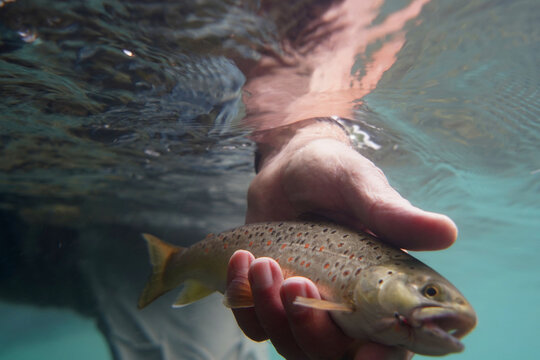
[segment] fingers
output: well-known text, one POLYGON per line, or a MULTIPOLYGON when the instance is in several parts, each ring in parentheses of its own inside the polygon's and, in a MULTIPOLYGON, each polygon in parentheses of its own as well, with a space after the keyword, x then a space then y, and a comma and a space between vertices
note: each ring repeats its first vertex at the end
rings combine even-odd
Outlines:
POLYGON ((304 306, 294 305, 293 302, 297 296, 320 299, 319 291, 313 283, 307 279, 302 277, 293 277, 284 281, 281 290, 281 296, 288 319, 291 330, 298 345, 310 359, 334 359, 341 358, 353 340, 344 335, 330 317, 329 312, 318 310, 314 310, 304 306))
MULTIPOLYGON (((257 341, 270 339, 278 352, 287 359, 341 359, 345 353, 349 352, 354 340, 346 336, 331 318, 328 312, 297 305, 293 303, 297 296, 320 299, 320 295, 316 286, 308 279, 301 277, 291 277, 284 281, 280 267, 275 261, 269 258, 254 259, 253 255, 246 251, 241 250, 234 253, 229 263, 227 282, 249 278, 255 304, 254 308, 240 309, 233 310, 238 323, 247 336, 257 341)), ((373 343, 367 343, 355 350, 353 356, 348 358, 356 360, 405 360, 407 352, 402 350, 373 343)))
POLYGON ((359 154, 355 153, 345 157, 346 161, 341 170, 347 175, 342 178, 344 182, 340 188, 349 195, 343 196, 352 213, 356 215, 356 221, 383 238, 388 242, 398 247, 414 250, 434 250, 449 247, 455 240, 457 236, 457 227, 448 217, 440 214, 425 211, 413 206, 398 193, 389 183, 382 171, 370 161, 359 154))
POLYGON ((453 221, 446 216, 440 214, 424 211, 411 205, 407 206, 398 206, 390 201, 385 202, 373 202, 366 224, 375 233, 381 236, 388 242, 398 247, 413 250, 435 250, 447 248, 453 244, 457 237, 457 228, 453 221))
MULTIPOLYGON (((457 228, 449 218, 443 215, 424 211, 413 206, 391 187, 382 171, 370 161, 345 144, 329 139, 311 142, 291 157, 284 167, 283 174, 280 178, 289 206, 295 209, 297 214, 304 212, 316 212, 337 221, 361 229, 368 229, 380 236, 386 241, 398 247, 416 250, 432 250, 446 248, 454 242, 457 236, 457 228)), ((265 204, 271 208, 273 204, 265 204)))
POLYGON ((259 321, 278 352, 287 359, 307 359, 300 347, 297 345, 289 324, 283 304, 280 297, 280 289, 283 281, 283 277, 279 265, 273 260, 269 258, 261 258, 254 260, 250 268, 249 275, 250 282, 252 289, 255 306, 255 312, 259 321))
POLYGON ((227 277, 229 285, 237 277, 249 277, 255 307, 251 308, 233 310, 237 322, 246 335, 256 341, 270 339, 279 353, 288 359, 302 359, 306 358, 301 348, 297 345, 293 334, 289 326, 289 322, 279 293, 283 282, 283 277, 280 267, 273 259, 267 258, 254 259, 253 255, 246 251, 241 250, 234 253, 230 260, 227 277))
MULTIPOLYGON (((248 337, 255 341, 263 341, 268 339, 266 332, 260 324, 254 309, 252 306, 251 308, 247 308, 233 309, 233 313, 239 326, 248 337)), ((234 253, 229 262, 227 277, 227 286, 236 279, 239 281, 244 281, 248 276, 249 267, 255 258, 252 254, 247 251, 239 250, 234 253)))

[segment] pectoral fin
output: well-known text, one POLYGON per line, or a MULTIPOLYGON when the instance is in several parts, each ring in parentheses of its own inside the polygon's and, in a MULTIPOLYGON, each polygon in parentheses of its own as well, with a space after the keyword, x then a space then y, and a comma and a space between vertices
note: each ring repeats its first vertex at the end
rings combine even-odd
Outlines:
POLYGON ((215 292, 215 290, 209 288, 203 284, 197 281, 192 280, 188 280, 184 282, 184 286, 179 295, 173 306, 175 308, 183 307, 201 299, 215 292))
POLYGON ((241 279, 235 278, 229 285, 225 293, 223 302, 225 306, 233 309, 238 308, 245 308, 254 306, 253 302, 253 298, 250 285, 247 277, 241 279))
POLYGON ((350 305, 319 299, 309 298, 297 296, 293 303, 297 305, 303 306, 315 309, 330 311, 352 312, 354 309, 350 305))

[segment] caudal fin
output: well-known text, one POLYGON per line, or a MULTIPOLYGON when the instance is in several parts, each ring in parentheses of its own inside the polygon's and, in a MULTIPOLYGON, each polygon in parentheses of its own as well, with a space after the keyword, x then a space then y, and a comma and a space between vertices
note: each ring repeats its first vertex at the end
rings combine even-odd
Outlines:
POLYGON ((150 260, 152 267, 152 273, 143 291, 140 296, 138 303, 138 308, 142 309, 158 297, 171 289, 166 286, 164 279, 164 274, 166 266, 172 255, 184 251, 184 248, 168 244, 153 235, 147 234, 142 234, 143 238, 147 241, 150 260))

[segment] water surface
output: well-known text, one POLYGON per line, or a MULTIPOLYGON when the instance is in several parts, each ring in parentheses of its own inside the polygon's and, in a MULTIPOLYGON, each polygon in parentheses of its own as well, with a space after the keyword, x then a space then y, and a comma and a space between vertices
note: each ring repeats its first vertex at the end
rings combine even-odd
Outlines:
MULTIPOLYGON (((45 353, 68 357, 75 347, 83 354, 93 349, 95 358, 113 358, 105 345, 108 338, 117 356, 135 350, 154 354, 151 340, 174 332, 177 317, 197 315, 197 309, 179 315, 168 308, 171 298, 156 303, 152 321, 131 309, 146 277, 146 254, 137 234, 150 231, 180 244, 190 244, 207 234, 243 223, 246 190, 252 176, 253 146, 240 124, 244 111, 240 96, 245 79, 232 60, 256 60, 263 51, 278 51, 279 30, 270 18, 259 16, 256 1, 216 1, 149 2, 126 1, 31 1, 3 2, 0 11, 0 226, 0 292, 2 311, 0 359, 33 359, 45 353), (165 334, 150 330, 160 322, 171 332, 165 334), (133 347, 137 342, 148 347, 133 347)), ((540 122, 538 59, 540 55, 539 5, 533 1, 439 1, 427 2, 418 18, 407 26, 406 41, 395 62, 355 112, 356 120, 372 124, 372 139, 383 147, 364 150, 387 173, 393 186, 416 205, 450 215, 460 228, 459 240, 447 251, 415 254, 454 282, 473 304, 479 315, 479 327, 465 339, 466 352, 451 356, 456 359, 534 359, 540 312, 534 305, 540 298, 540 267, 536 258, 540 250, 540 122)), ((399 1, 385 1, 374 25, 405 5, 399 1)), ((362 70, 370 56, 383 44, 383 40, 368 47, 367 54, 358 57, 355 67, 362 70)), ((167 340, 172 349, 183 344, 180 335, 167 340)), ((190 349, 190 354, 199 354, 205 350, 190 349)))

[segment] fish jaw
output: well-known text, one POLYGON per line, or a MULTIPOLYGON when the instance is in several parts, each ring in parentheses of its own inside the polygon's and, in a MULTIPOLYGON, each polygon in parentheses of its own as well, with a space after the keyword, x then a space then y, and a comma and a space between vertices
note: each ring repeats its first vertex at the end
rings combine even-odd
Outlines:
MULTIPOLYGON (((439 356, 463 351, 464 347, 460 339, 472 330, 476 324, 476 315, 471 306, 459 291, 446 280, 429 268, 419 262, 411 260, 406 266, 393 266, 389 264, 374 266, 364 270, 355 289, 355 306, 363 315, 364 324, 355 328, 356 332, 361 327, 368 328, 364 333, 373 341, 392 346, 400 346, 419 354, 439 356), (425 292, 429 288, 438 289, 434 294, 425 292)), ((351 332, 346 331, 350 336, 355 337, 351 332)))
POLYGON ((444 355, 463 351, 464 347, 460 339, 468 333, 475 327, 477 320, 476 315, 470 307, 456 311, 457 309, 438 306, 426 306, 414 309, 409 316, 405 316, 401 320, 404 326, 408 326, 412 338, 411 344, 409 348, 416 353, 426 355, 444 355))

